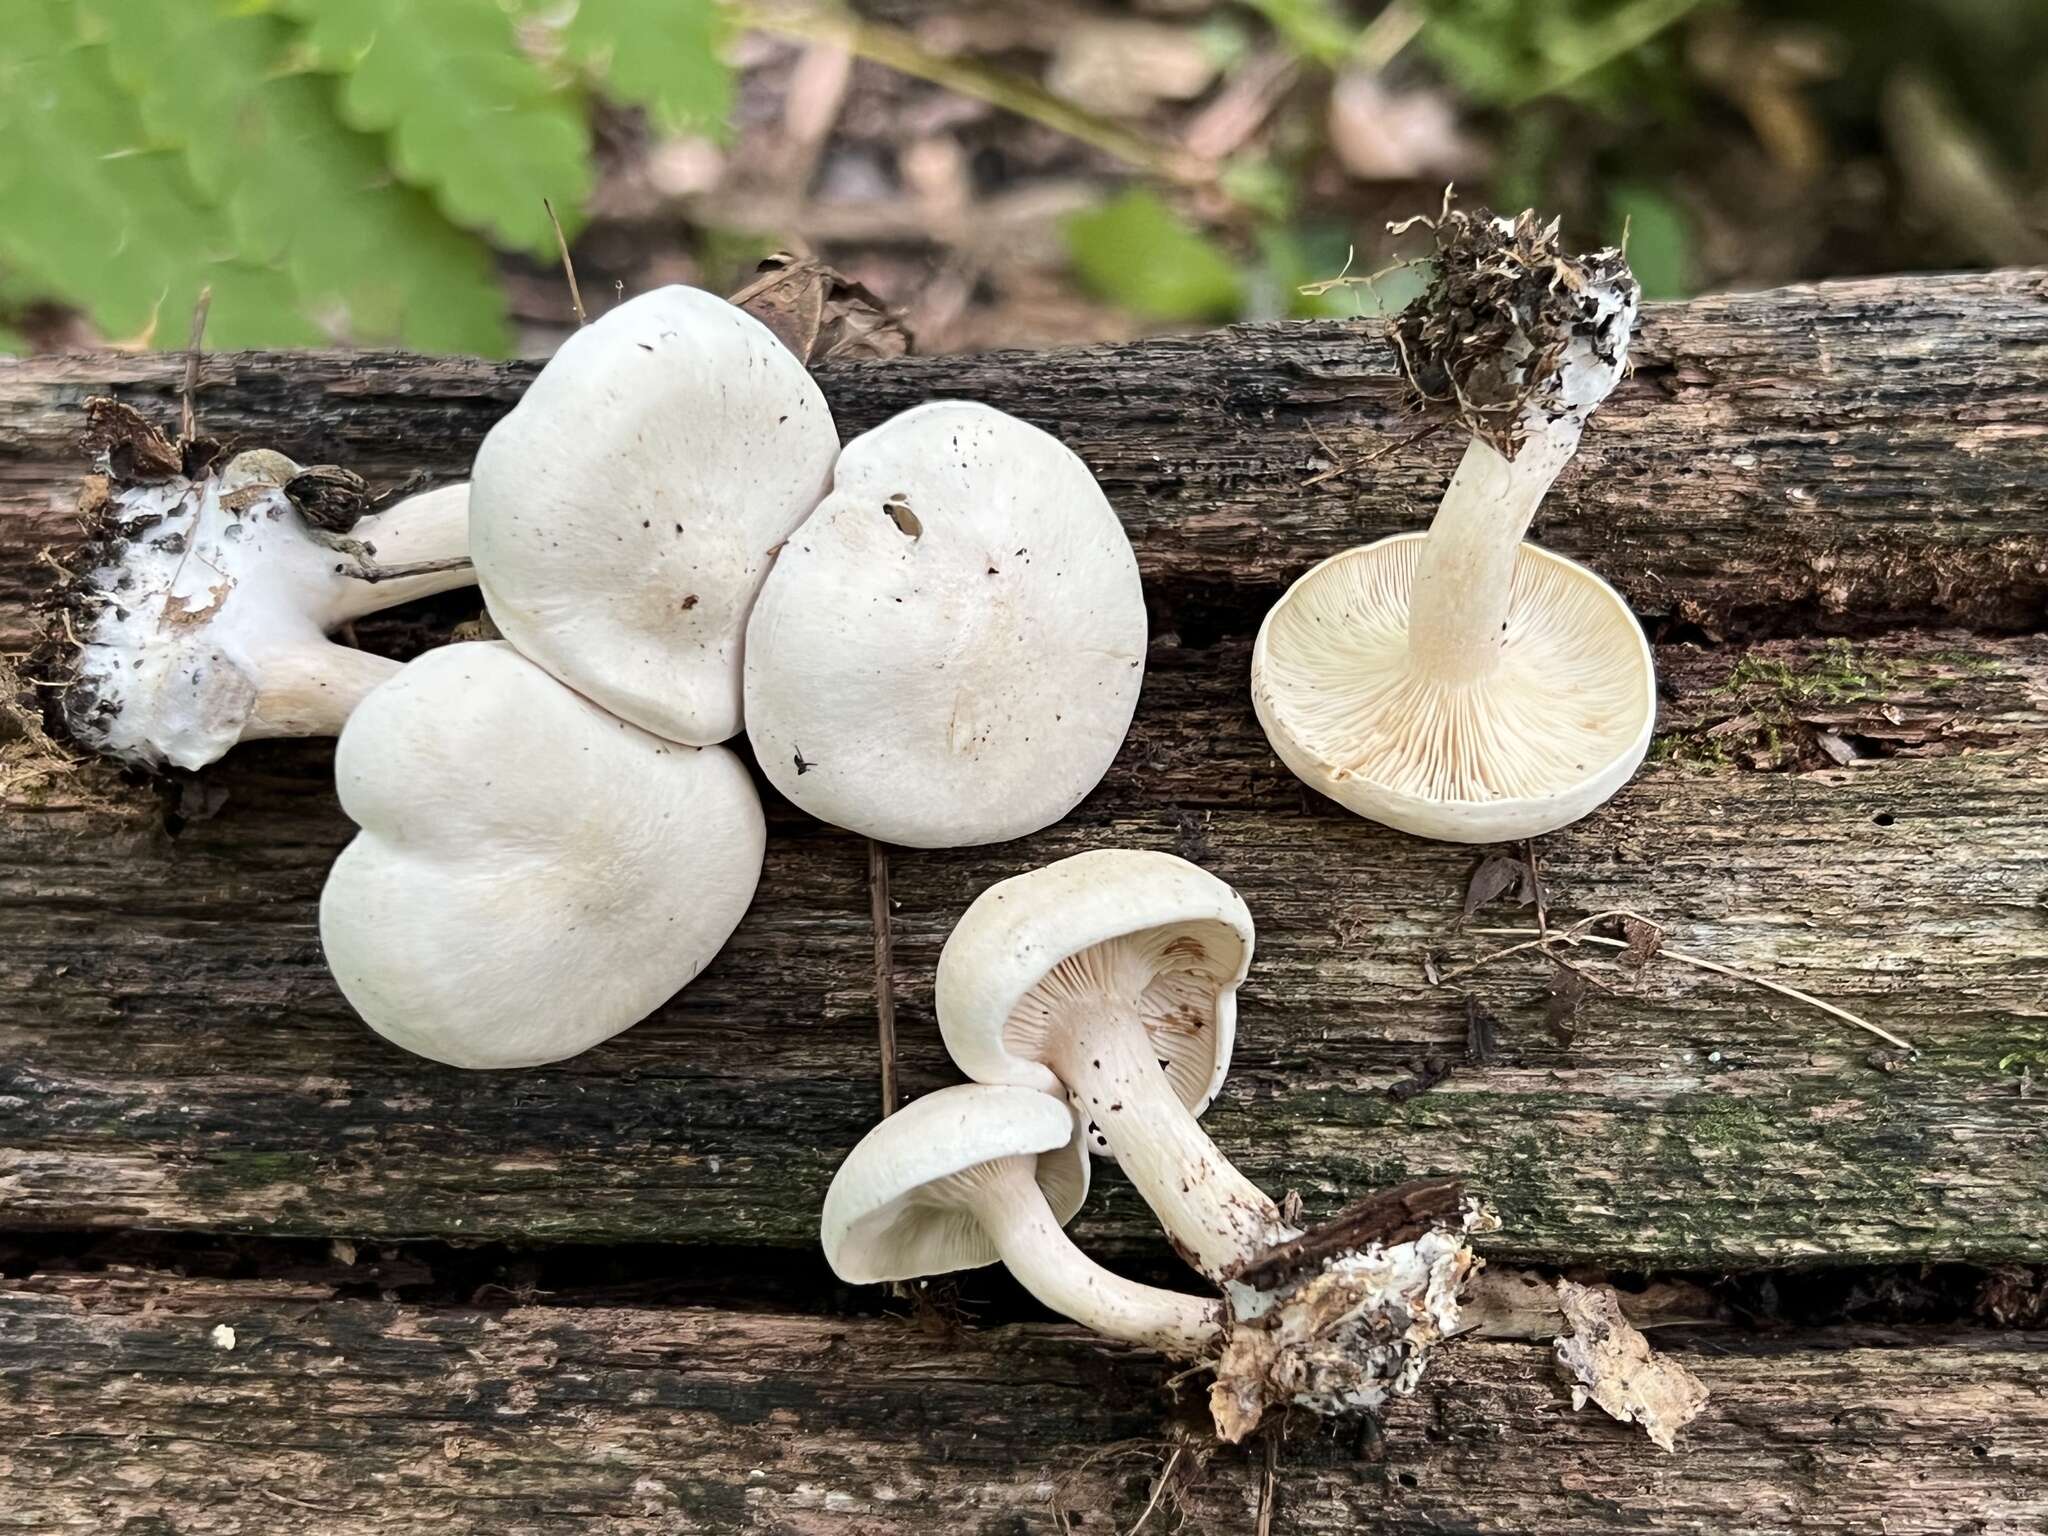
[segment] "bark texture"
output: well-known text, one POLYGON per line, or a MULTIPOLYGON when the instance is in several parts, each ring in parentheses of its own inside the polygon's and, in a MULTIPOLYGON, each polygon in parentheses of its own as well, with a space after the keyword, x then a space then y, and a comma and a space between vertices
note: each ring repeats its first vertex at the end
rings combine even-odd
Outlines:
MULTIPOLYGON (((1816 619, 1845 626, 1930 617, 2015 628, 2040 622, 2048 583, 2048 273, 2021 271, 1957 277, 1869 280, 1649 306, 1632 352, 1636 371, 1604 408, 1532 528, 1533 539, 1595 566, 1646 614, 1680 614, 1712 628, 1816 619)), ((980 398, 1057 433, 1089 463, 1124 519, 1155 597, 1219 588, 1273 591, 1340 548, 1426 523, 1463 445, 1448 431, 1315 487, 1303 482, 1411 433, 1375 321, 1250 326, 1110 348, 824 365, 819 379, 847 436, 930 397, 980 398)), ((207 432, 392 482, 414 471, 462 476, 482 435, 520 394, 533 366, 393 355, 239 354, 206 359, 197 404, 207 432)), ((79 408, 86 395, 111 392, 170 420, 185 362, 175 355, 97 355, 0 362, 0 508, 28 520, 0 544, 0 605, 17 604, 47 582, 35 550, 71 543, 79 408)), ((0 648, 21 643, 19 612, 0 624, 0 648)))
MULTIPOLYGON (((1062 1327, 1008 1327, 947 1341, 899 1320, 527 1307, 497 1313, 338 1300, 323 1287, 276 1282, 208 1282, 135 1273, 10 1283, 0 1298, 0 1529, 178 1531, 189 1536, 372 1536, 386 1532, 735 1532, 871 1533, 909 1529, 1012 1533, 1133 1529, 1178 1442, 1163 1362, 1062 1327)), ((1273 1454, 1272 1529, 1303 1532, 1749 1532, 2032 1535, 2048 1523, 2048 1340, 2021 1334, 1869 1330, 1759 1338, 1657 1336, 1708 1385, 1710 1402, 1669 1456, 1593 1407, 1577 1412, 1548 1346, 1463 1342, 1443 1354, 1416 1397, 1391 1406, 1381 1435, 1294 1421, 1273 1454)), ((1211 1453, 1186 1444, 1147 1529, 1250 1532, 1264 1494, 1265 1446, 1211 1453)))
MULTIPOLYGON (((953 1080, 931 1011, 931 980, 942 941, 973 896, 1004 874, 1095 845, 1153 846, 1185 854, 1237 885, 1259 923, 1260 951, 1242 1000, 1235 1067, 1208 1124, 1222 1146, 1269 1190, 1301 1189, 1312 1220, 1403 1176, 1458 1174, 1502 1211, 1493 1253, 1689 1267, 1797 1259, 2048 1256, 2048 1109, 2019 1076, 2048 1052, 2039 1001, 2048 982, 2048 641, 1958 635, 1661 655, 1674 698, 1658 761, 1602 812, 1540 845, 1554 918, 1625 906, 1669 925, 1672 946, 1778 979, 1864 1015, 1922 1048, 1907 1062, 1846 1025, 1760 989, 1655 959, 1640 973, 1589 957, 1601 980, 1567 1045, 1545 1030, 1549 967, 1524 955, 1432 988, 1424 958, 1445 972, 1513 939, 1455 932, 1475 854, 1378 829, 1308 794, 1270 757, 1245 697, 1242 636, 1198 649, 1162 636, 1132 736, 1108 782, 1065 824, 1012 847, 892 856, 898 1065, 906 1093, 953 1080), (1463 1061, 1466 988, 1501 1021, 1501 1053, 1485 1067, 1463 1061), (1839 769, 1813 750, 1818 714, 1873 761, 1839 769), (1746 765, 1772 732, 1795 766, 1764 773, 1746 765), (1454 1068, 1447 1082, 1402 1096, 1434 1057, 1454 1068)), ((350 830, 333 802, 326 746, 245 747, 169 801, 91 773, 0 805, 0 1160, 9 1224, 810 1245, 829 1172, 875 1118, 873 953, 864 843, 776 811, 760 898, 721 959, 657 1016, 583 1057, 533 1072, 461 1073, 402 1054, 356 1023, 326 976, 314 923, 319 883, 350 830)), ((1108 1172, 1076 1230, 1108 1249, 1157 1240, 1150 1217, 1108 1172)), ((1496 903, 1470 926, 1526 926, 1534 913, 1496 903)))

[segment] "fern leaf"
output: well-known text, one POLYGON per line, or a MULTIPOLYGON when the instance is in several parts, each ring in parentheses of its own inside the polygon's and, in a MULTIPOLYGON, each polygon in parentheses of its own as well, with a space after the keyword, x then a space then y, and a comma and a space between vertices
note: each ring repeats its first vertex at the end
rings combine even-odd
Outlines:
POLYGON ((512 15, 495 0, 270 0, 270 5, 305 23, 301 46, 316 68, 342 76, 343 117, 362 130, 388 134, 394 163, 403 178, 429 189, 448 216, 466 227, 487 231, 503 243, 543 256, 553 250, 553 234, 542 199, 566 211, 579 207, 590 189, 588 132, 576 97, 561 88, 519 46, 512 15))
POLYGON ((415 349, 502 353, 509 343, 501 296, 486 246, 451 226, 425 194, 392 180, 381 140, 349 129, 338 116, 334 80, 286 67, 296 29, 276 15, 226 12, 216 0, 80 0, 89 22, 105 40, 114 72, 136 101, 143 123, 157 141, 182 149, 195 182, 224 208, 241 250, 285 265, 306 309, 355 342, 401 341, 415 349))
POLYGON ((202 287, 213 290, 209 335, 220 346, 306 345, 322 338, 300 312, 291 282, 281 267, 240 259, 233 233, 188 174, 181 157, 152 146, 132 103, 111 73, 105 48, 81 43, 73 0, 11 0, 7 24, 0 31, 0 207, 0 259, 27 287, 84 310, 102 332, 117 340, 182 344, 191 307, 202 287))
POLYGON ((614 98, 644 107, 658 127, 670 132, 715 133, 723 129, 732 101, 732 79, 723 54, 731 23, 722 0, 574 0, 574 8, 561 32, 568 53, 600 79, 614 98))

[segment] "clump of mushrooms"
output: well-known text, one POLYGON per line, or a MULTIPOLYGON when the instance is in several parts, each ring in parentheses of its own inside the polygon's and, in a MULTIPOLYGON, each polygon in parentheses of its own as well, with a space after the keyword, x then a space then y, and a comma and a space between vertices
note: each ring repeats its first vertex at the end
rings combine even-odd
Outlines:
POLYGON ((1103 778, 1124 739, 1142 683, 1147 624, 1137 565, 1120 523, 1085 464, 1053 436, 983 404, 941 400, 907 411, 849 443, 838 458, 830 492, 787 541, 755 605, 746 633, 745 708, 749 736, 766 777, 801 810, 880 841, 918 847, 950 847, 1015 839, 1061 819, 1103 778))
POLYGON ((1530 837, 1569 824, 1611 797, 1643 761, 1654 721, 1655 687, 1650 647, 1625 601, 1596 574, 1521 540, 1540 501, 1574 452, 1589 415, 1623 377, 1640 290, 1617 249, 1574 258, 1559 250, 1556 225, 1449 210, 1435 223, 1436 265, 1430 288, 1389 325, 1390 340, 1415 403, 1455 414, 1472 436, 1427 534, 1402 534, 1328 558, 1299 579, 1264 620, 1251 662, 1254 706, 1275 752, 1300 779, 1359 814, 1417 835, 1471 843, 1530 837))
POLYGON ((734 930, 755 892, 765 849, 765 821, 750 775, 720 743, 740 730, 741 641, 748 612, 780 542, 824 493, 838 438, 810 375, 760 322, 704 292, 669 286, 620 304, 567 340, 478 451, 469 498, 470 540, 488 611, 505 641, 431 651, 365 700, 343 734, 335 765, 344 807, 362 830, 332 869, 322 900, 322 940, 339 986, 370 1027, 411 1051, 461 1067, 522 1067, 572 1056, 638 1022, 693 979, 734 930))
POLYGON ((334 735, 366 693, 399 670, 398 662, 333 642, 327 635, 355 618, 473 581, 466 557, 467 486, 449 485, 364 516, 369 496, 355 476, 331 467, 309 470, 268 449, 243 452, 217 467, 207 442, 172 443, 126 406, 100 399, 90 403, 87 440, 105 477, 106 497, 91 513, 97 537, 56 599, 62 629, 74 645, 58 708, 79 743, 139 767, 197 769, 246 739, 334 735))
POLYGON ((1067 1095, 1095 1147, 1113 1154, 1189 1264, 1223 1288, 1229 1313, 1210 1401, 1220 1435, 1241 1440, 1271 1405, 1290 1402, 1328 1412, 1375 1406, 1389 1393, 1412 1389, 1430 1345, 1458 1328, 1457 1289, 1475 1264, 1463 1234, 1476 1216, 1460 1207, 1396 1243, 1342 1241, 1299 1231, 1269 1197, 1235 1168, 1197 1121, 1226 1078, 1234 1039, 1237 988, 1247 973, 1255 939, 1249 912, 1230 886, 1184 860, 1159 852, 1098 849, 991 885, 972 904, 942 949, 934 998, 941 1029, 954 1061, 972 1080, 1067 1095), (1271 1256, 1284 1251, 1295 1257, 1276 1269, 1271 1256))

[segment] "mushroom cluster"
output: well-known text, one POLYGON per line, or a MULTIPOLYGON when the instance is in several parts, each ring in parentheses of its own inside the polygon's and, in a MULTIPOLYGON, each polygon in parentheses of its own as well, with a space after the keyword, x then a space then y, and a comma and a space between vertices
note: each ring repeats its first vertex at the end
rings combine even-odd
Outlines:
POLYGON ((343 732, 336 767, 344 806, 362 830, 334 867, 321 901, 322 939, 337 983, 371 1028, 417 1053, 468 1068, 534 1065, 577 1053, 642 1019, 695 977, 733 932, 757 885, 765 846, 764 814, 750 776, 724 743, 747 727, 766 776, 802 810, 873 837, 928 847, 1016 838, 1062 817, 1104 775, 1130 723, 1142 672, 1146 621, 1136 564, 1117 518, 1081 461, 1048 435, 983 405, 940 401, 903 414, 841 448, 825 400, 802 363, 756 318, 707 293, 671 286, 621 304, 570 338, 480 448, 468 493, 468 548, 500 642, 428 653, 362 702, 343 732))
POLYGON ((820 1234, 829 1264, 848 1282, 912 1279, 1001 1261, 1045 1305, 1104 1334, 1212 1366, 1211 1412, 1221 1437, 1240 1441, 1272 1406, 1293 1403, 1327 1413, 1370 1407, 1416 1384, 1431 1345, 1458 1329, 1458 1290, 1476 1263, 1463 1237, 1477 1214, 1459 1205, 1396 1241, 1308 1242, 1272 1199, 1238 1171, 1198 1123, 1230 1069, 1238 991, 1254 952, 1254 924, 1236 891, 1198 866, 1163 852, 1097 849, 996 883, 977 897, 940 953, 934 1004, 950 1055, 973 1084, 938 1091, 879 1123, 842 1163, 825 1200, 820 1234), (1111 1155, 1154 1211, 1175 1248, 1218 1292, 1205 1297, 1164 1291, 1116 1276, 1082 1254, 1060 1230, 1086 1199, 1088 1151, 1111 1155))

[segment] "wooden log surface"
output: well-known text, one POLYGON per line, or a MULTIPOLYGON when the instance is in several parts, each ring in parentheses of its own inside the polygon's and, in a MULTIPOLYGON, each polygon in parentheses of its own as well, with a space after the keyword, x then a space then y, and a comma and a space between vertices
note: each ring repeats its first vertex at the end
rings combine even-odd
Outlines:
MULTIPOLYGON (((1068 1328, 1014 1325, 950 1340, 896 1319, 781 1316, 753 1311, 527 1307, 498 1312, 339 1299, 328 1285, 287 1281, 207 1281, 131 1272, 0 1283, 0 1531, 177 1531, 187 1536, 349 1536, 391 1532, 799 1532, 819 1536, 917 1529, 989 1533, 1134 1530, 1177 1444, 1160 1362, 1068 1328)), ((2039 1334, 1859 1328, 1764 1336, 1658 1335, 1712 1393, 1672 1456, 1593 1407, 1578 1411, 1547 1345, 1461 1342, 1441 1355, 1415 1398, 1390 1406, 1380 1435, 1294 1420, 1272 1450, 1274 1531, 1746 1533, 2031 1536, 2048 1525, 2048 1339, 2039 1334)), ((1252 1531, 1265 1495, 1266 1445, 1221 1451, 1186 1442, 1147 1530, 1252 1531)))
MULTIPOLYGON (((2038 627, 2048 588, 2048 272, 2019 271, 1952 277, 1853 281, 1648 307, 1632 351, 1636 371, 1603 409, 1531 536, 1597 568, 1647 614, 1681 613, 1710 627, 1820 620, 1853 627, 1935 618, 1981 626, 2038 627)), ((1411 434, 1375 321, 1252 325, 1108 348, 824 365, 818 375, 846 435, 930 397, 981 398, 1058 434, 1091 466, 1123 517, 1155 595, 1214 588, 1265 595, 1337 549, 1426 522, 1462 445, 1448 432, 1311 487, 1305 480, 1411 434)), ((533 366, 386 354, 210 356, 200 370, 199 422, 209 433, 393 481, 418 470, 460 476, 484 433, 520 394, 533 366)), ((0 507, 25 520, 0 545, 0 647, 22 642, 24 601, 48 581, 36 549, 71 542, 78 406, 91 393, 114 393, 171 417, 185 362, 173 354, 97 355, 0 363, 0 507)))
MULTIPOLYGON (((1378 348, 1358 324, 1269 327, 1042 357, 918 360, 827 369, 823 380, 849 432, 927 394, 977 394, 1061 431, 1094 465, 1130 527, 1157 604, 1148 682, 1131 737, 1106 783, 1067 823, 1007 848, 894 856, 896 975, 905 1091, 951 1080, 929 1011, 937 947, 972 895, 1002 875, 1093 845, 1174 848, 1238 884, 1261 927, 1232 1080, 1210 1118, 1215 1135, 1255 1176, 1327 1213, 1349 1195, 1412 1173, 1461 1173, 1502 1211, 1499 1254, 1649 1266, 2048 1255, 2048 1099, 2022 1090, 2048 1071, 2048 641, 1982 628, 2039 621, 2048 557, 2048 302, 2037 273, 1826 286, 1653 309, 1639 367, 1562 486, 1546 539, 1595 563, 1668 625, 1659 759, 1606 809, 1540 846, 1556 917, 1626 906, 1669 924, 1672 947, 1790 984, 1862 1014, 1921 1048, 1907 1061, 1842 1023, 1753 985, 1655 960, 1639 977, 1607 967, 1569 1045, 1545 1032, 1542 963, 1502 961, 1449 988, 1425 982, 1424 955, 1442 948, 1445 970, 1507 940, 1453 934, 1473 854, 1374 828, 1305 793, 1268 753, 1245 696, 1248 637, 1280 584, 1323 552, 1425 518, 1456 451, 1432 442, 1307 490, 1304 476, 1399 429, 1378 348), (1503 1022, 1497 1062, 1461 1064, 1466 988, 1503 1022), (1783 640, 1699 644, 1733 625, 1788 631, 1783 640), (1457 1068, 1428 1092, 1401 1094, 1432 1056, 1457 1068)), ((401 1054, 355 1024, 323 971, 313 921, 319 881, 350 830, 333 804, 324 745, 248 747, 168 797, 91 770, 0 796, 0 1196, 7 1225, 810 1244, 823 1183, 874 1114, 872 946, 862 844, 777 809, 761 898, 719 963, 653 1019, 578 1060, 530 1073, 462 1074, 401 1054)), ((527 371, 468 362, 314 356, 209 358, 200 418, 209 429, 382 475, 458 471, 527 371)), ((42 543, 64 558, 78 401, 104 389, 166 404, 179 366, 160 357, 34 359, 0 368, 0 631, 20 644, 42 543)), ((1154 1243, 1152 1223, 1109 1177, 1076 1231, 1111 1252, 1154 1243)), ((474 599, 455 598, 364 634, 365 644, 416 648, 474 599)), ((1476 927, 1530 920, 1496 907, 1476 927)))

